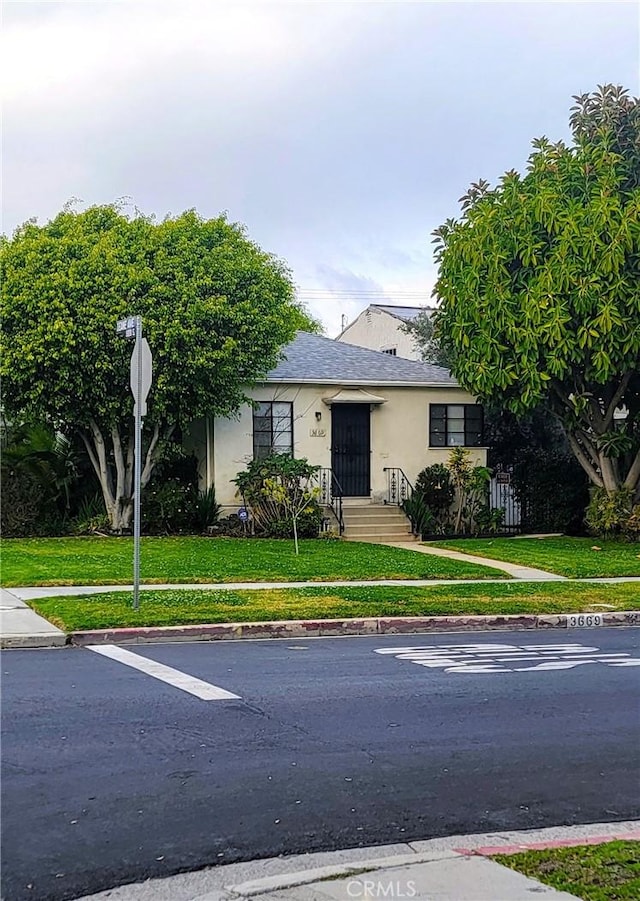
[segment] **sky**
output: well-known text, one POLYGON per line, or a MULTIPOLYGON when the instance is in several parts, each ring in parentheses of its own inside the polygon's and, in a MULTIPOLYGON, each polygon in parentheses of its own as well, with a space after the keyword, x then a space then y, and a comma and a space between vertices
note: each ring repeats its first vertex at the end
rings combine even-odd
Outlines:
POLYGON ((612 81, 640 95, 640 4, 638 0, 509 2, 243 2, 239 0, 112 0, 108 2, 35 2, 2 2, 3 162, 2 232, 7 234, 27 219, 49 220, 73 197, 83 206, 129 198, 131 207, 161 217, 195 207, 206 218, 227 210, 230 221, 243 222, 253 240, 288 263, 301 298, 332 338, 370 302, 427 306, 436 277, 430 232, 459 211, 459 198, 480 176, 494 182, 505 170, 524 168, 534 137, 567 138, 571 97, 612 81))

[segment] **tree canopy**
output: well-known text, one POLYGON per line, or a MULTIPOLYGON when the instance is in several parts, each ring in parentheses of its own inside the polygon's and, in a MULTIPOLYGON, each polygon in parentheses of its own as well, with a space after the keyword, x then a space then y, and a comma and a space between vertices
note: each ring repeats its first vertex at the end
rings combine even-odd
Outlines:
POLYGON ((245 390, 276 364, 281 347, 292 339, 297 329, 316 327, 296 301, 290 273, 284 264, 249 240, 243 227, 228 222, 224 215, 207 221, 192 210, 159 222, 138 213, 130 218, 114 204, 76 212, 67 208, 43 226, 30 220, 0 245, 0 267, 3 328, 1 349, 5 415, 10 419, 44 420, 79 433, 99 477, 113 528, 126 527, 130 518, 133 444, 133 401, 129 387, 129 363, 133 345, 115 335, 116 321, 129 315, 141 315, 153 356, 154 380, 148 402, 146 458, 142 484, 148 481, 160 447, 176 427, 200 416, 232 413, 245 399, 245 390))
POLYGON ((573 141, 551 143, 545 136, 534 141, 525 174, 510 170, 494 188, 481 179, 461 198, 462 216, 448 221, 434 232, 439 273, 434 292, 442 301, 436 315, 437 333, 444 345, 453 348, 453 371, 462 385, 485 402, 498 402, 518 415, 546 400, 562 422, 572 450, 594 484, 610 494, 623 490, 640 500, 640 101, 618 86, 606 85, 591 94, 576 96, 570 119, 573 141))

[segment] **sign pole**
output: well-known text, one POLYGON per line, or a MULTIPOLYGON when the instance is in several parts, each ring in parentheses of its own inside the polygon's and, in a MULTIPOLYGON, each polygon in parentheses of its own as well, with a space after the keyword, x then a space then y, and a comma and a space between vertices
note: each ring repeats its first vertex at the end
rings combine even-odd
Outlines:
POLYGON ((135 396, 134 476, 134 546, 133 569, 134 580, 133 593, 133 610, 139 610, 140 555, 141 509, 141 467, 142 445, 142 316, 136 316, 136 341, 134 349, 137 359, 137 380, 135 396))
POLYGON ((117 321, 116 335, 129 339, 133 338, 135 342, 130 364, 130 386, 134 399, 134 467, 133 490, 134 519, 133 590, 133 609, 139 610, 140 556, 141 506, 142 438, 143 419, 147 412, 147 398, 153 379, 152 355, 149 345, 142 333, 142 316, 136 315, 117 321))

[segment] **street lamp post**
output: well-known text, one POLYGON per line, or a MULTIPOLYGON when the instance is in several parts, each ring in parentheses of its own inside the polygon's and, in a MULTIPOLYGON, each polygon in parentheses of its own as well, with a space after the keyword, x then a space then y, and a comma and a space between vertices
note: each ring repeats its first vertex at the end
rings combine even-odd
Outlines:
POLYGON ((142 318, 138 315, 117 321, 116 334, 121 337, 133 338, 135 342, 130 365, 130 385, 134 399, 134 543, 133 570, 133 609, 139 610, 140 555, 142 433, 143 419, 147 411, 146 401, 152 380, 152 356, 147 340, 142 335, 142 318))

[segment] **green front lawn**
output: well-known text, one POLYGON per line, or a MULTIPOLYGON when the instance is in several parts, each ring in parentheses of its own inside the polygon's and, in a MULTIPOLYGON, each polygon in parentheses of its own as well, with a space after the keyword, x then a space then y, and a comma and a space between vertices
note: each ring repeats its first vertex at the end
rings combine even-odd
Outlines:
POLYGON ((640 576, 640 543, 625 543, 588 538, 517 538, 471 539, 431 542, 434 546, 447 548, 474 555, 542 569, 571 578, 611 577, 620 576, 640 576))
POLYGON ((634 901, 640 897, 640 841, 615 841, 598 845, 536 850, 508 855, 498 855, 493 858, 500 863, 557 889, 576 896, 586 901, 634 901))
MULTIPOLYGON (((498 570, 450 560, 403 549, 364 543, 317 540, 300 541, 300 555, 295 557, 293 541, 258 539, 215 539, 195 537, 145 537, 141 544, 141 579, 147 583, 180 583, 332 580, 509 578, 498 570)), ((2 582, 3 586, 130 584, 132 580, 132 538, 61 538, 57 539, 11 539, 2 542, 2 582)))
POLYGON ((121 592, 35 600, 29 603, 36 611, 66 631, 106 628, 303 619, 492 614, 595 612, 633 609, 638 606, 638 587, 634 585, 590 585, 558 582, 545 584, 508 582, 501 584, 461 584, 457 586, 357 586, 286 589, 220 590, 188 589, 146 590, 141 593, 140 610, 134 611, 131 606, 131 593, 121 592))

